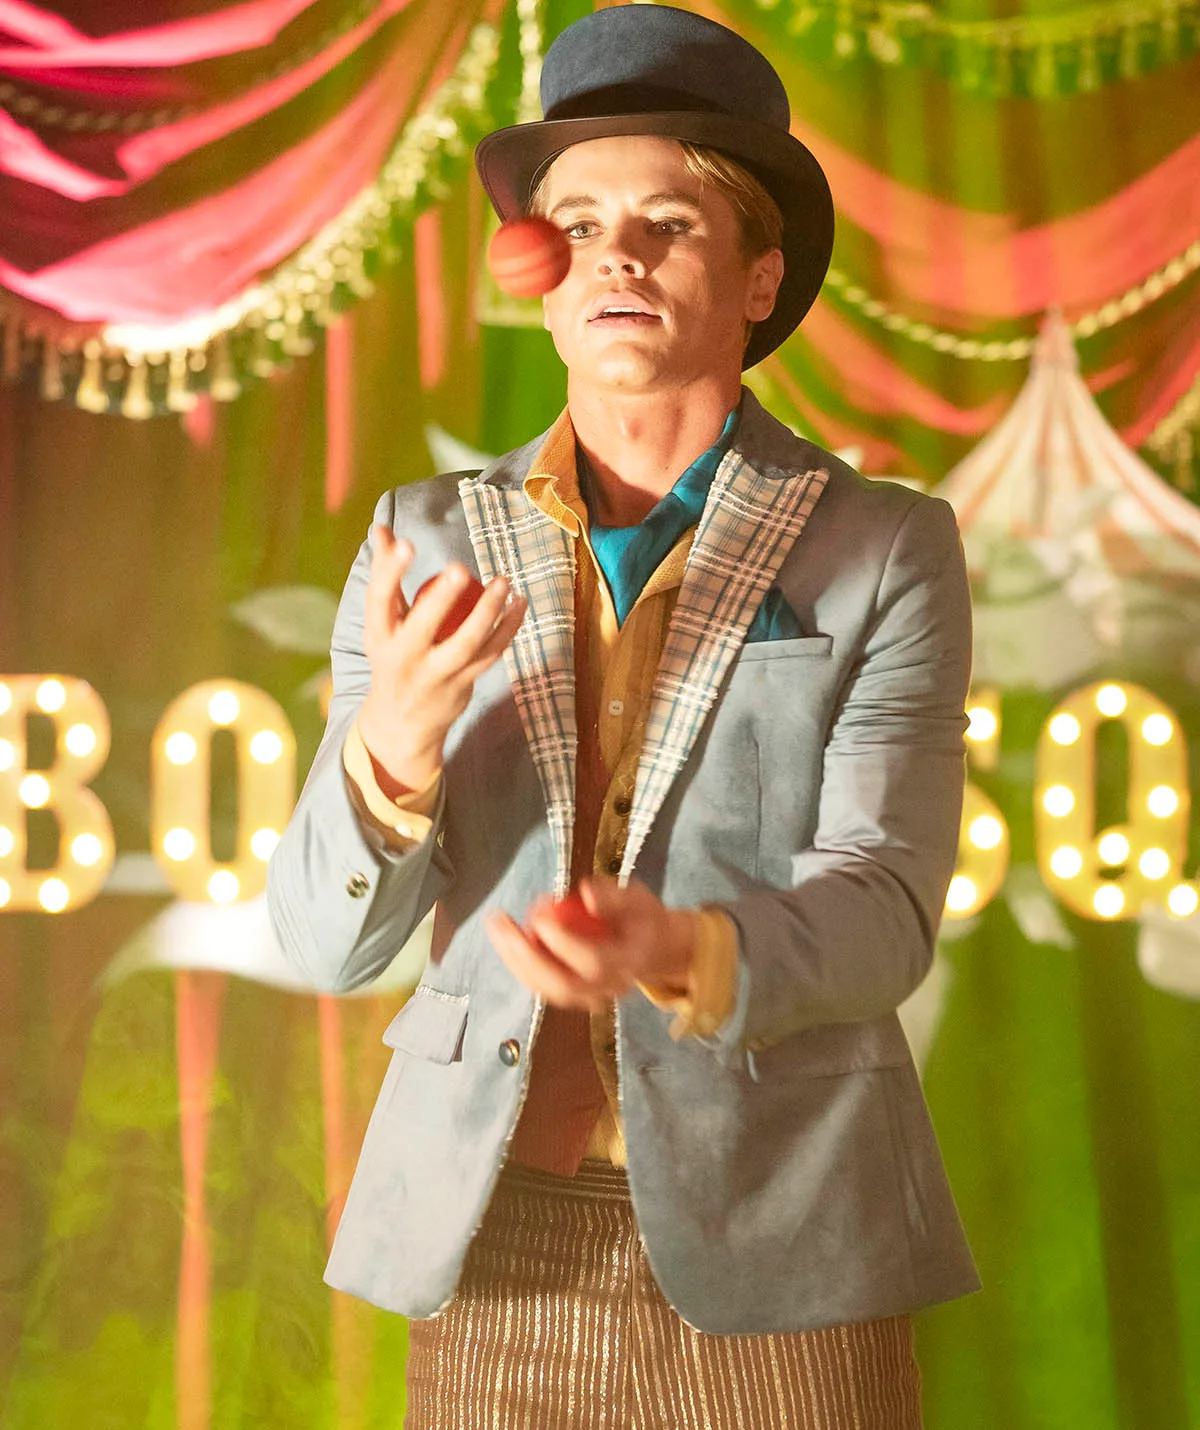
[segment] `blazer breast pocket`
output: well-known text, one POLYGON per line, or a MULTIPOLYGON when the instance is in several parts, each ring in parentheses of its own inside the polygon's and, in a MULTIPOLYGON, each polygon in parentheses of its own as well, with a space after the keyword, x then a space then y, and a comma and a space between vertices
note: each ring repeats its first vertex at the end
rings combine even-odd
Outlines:
POLYGON ((738 664, 764 660, 775 660, 793 657, 818 658, 829 658, 833 651, 833 636, 825 634, 819 634, 769 641, 744 643, 738 657, 738 664))
POLYGON ((463 1039, 468 1015, 468 994, 455 995, 420 984, 410 998, 384 1031, 381 1039, 385 1045, 414 1057, 440 1064, 447 1064, 461 1060, 463 1039))

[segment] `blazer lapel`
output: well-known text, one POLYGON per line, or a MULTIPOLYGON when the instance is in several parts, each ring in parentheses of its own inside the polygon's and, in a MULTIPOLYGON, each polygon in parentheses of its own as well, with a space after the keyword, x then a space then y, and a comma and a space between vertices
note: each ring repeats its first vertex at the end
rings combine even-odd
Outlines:
POLYGON ((480 574, 485 583, 498 573, 508 577, 514 592, 528 601, 528 612, 505 657, 516 704, 544 794, 556 858, 554 894, 563 895, 569 889, 575 802, 576 729, 574 679, 574 546, 568 534, 530 502, 521 485, 509 489, 477 477, 460 480, 459 492, 480 574))
POLYGON ((762 475, 735 449, 728 452, 717 472, 693 544, 660 661, 648 713, 620 879, 626 883, 674 778, 686 762, 753 617, 823 490, 829 474, 822 468, 787 477, 762 475))

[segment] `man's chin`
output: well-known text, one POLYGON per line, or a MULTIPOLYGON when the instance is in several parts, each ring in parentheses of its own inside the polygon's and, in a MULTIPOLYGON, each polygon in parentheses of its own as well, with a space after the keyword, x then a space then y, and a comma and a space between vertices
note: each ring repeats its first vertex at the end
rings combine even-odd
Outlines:
POLYGON ((652 391, 678 382, 686 366, 677 360, 673 361, 670 353, 628 348, 622 351, 605 353, 596 361, 582 364, 573 376, 586 382, 613 390, 634 391, 652 391))

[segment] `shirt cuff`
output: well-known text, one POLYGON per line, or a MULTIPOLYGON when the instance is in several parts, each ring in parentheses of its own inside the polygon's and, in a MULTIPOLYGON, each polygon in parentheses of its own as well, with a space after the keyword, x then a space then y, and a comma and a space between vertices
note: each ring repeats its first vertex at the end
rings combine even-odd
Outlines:
POLYGON ((721 908, 703 907, 692 911, 695 931, 692 961, 688 974, 687 994, 639 984, 643 993, 657 1006, 676 1014, 668 1032, 675 1041, 687 1035, 712 1037, 733 1010, 736 995, 739 937, 736 924, 721 908))
POLYGON ((371 756, 362 738, 356 721, 352 727, 343 746, 343 767, 359 791, 367 811, 381 828, 390 847, 397 850, 414 848, 430 835, 443 777, 440 771, 425 789, 392 799, 380 788, 375 776, 371 756))

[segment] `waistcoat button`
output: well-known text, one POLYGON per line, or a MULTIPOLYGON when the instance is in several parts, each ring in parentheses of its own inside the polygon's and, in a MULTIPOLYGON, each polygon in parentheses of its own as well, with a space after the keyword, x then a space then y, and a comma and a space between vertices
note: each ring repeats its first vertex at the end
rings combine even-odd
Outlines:
POLYGON ((622 858, 619 856, 615 856, 607 862, 607 871, 614 876, 619 875, 622 867, 622 858))
POLYGON ((520 1055, 520 1043, 514 1039, 508 1039, 500 1043, 498 1051, 501 1062, 508 1067, 513 1067, 517 1065, 520 1055))
POLYGON ((626 797, 618 797, 614 802, 613 808, 616 814, 621 817, 625 817, 629 815, 631 811, 631 800, 626 797))

